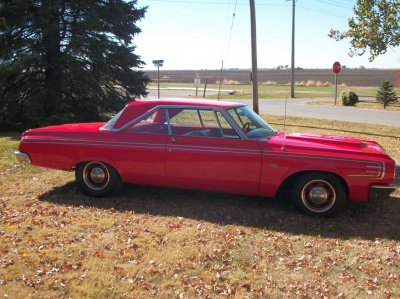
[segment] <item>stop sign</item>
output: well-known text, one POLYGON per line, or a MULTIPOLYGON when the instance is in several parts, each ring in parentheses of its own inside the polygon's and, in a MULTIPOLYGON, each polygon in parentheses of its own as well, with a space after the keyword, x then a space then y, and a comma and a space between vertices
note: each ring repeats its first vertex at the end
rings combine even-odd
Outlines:
POLYGON ((334 73, 338 74, 341 70, 341 65, 337 60, 333 65, 333 66, 332 68, 334 73))

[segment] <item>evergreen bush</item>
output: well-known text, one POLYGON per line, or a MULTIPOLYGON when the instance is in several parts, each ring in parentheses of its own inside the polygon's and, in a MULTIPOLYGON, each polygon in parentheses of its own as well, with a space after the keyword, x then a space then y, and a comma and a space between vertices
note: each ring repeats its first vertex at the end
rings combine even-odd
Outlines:
POLYGON ((358 101, 358 96, 355 92, 351 91, 343 91, 341 95, 342 100, 342 104, 345 106, 355 106, 358 101))
POLYGON ((396 94, 394 90, 393 85, 388 80, 383 80, 378 88, 376 96, 377 101, 382 102, 384 106, 384 109, 390 103, 396 102, 397 100, 396 94))

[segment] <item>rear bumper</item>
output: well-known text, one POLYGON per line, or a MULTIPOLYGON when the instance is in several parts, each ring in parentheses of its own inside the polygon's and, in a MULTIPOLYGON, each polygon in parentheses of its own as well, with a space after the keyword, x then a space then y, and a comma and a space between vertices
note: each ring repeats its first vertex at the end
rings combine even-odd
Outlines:
POLYGON ((387 186, 373 185, 375 186, 371 186, 370 199, 371 200, 377 200, 381 199, 382 200, 388 198, 391 193, 397 189, 393 186, 395 185, 387 186))
POLYGON ((29 155, 26 153, 24 153, 17 151, 16 150, 15 155, 17 159, 20 163, 31 164, 31 161, 29 155))

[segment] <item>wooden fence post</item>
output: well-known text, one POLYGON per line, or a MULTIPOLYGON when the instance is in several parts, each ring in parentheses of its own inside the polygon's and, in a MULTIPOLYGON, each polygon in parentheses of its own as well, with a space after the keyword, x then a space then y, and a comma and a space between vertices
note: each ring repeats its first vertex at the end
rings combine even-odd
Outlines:
POLYGON ((203 93, 203 98, 205 98, 207 87, 208 79, 206 79, 205 84, 204 90, 203 93))

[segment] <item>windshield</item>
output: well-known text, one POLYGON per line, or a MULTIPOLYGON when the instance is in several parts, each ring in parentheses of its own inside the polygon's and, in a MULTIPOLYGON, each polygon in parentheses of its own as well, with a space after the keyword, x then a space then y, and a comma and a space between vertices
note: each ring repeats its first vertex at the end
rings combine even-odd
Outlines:
POLYGON ((234 120, 241 130, 245 133, 248 138, 263 138, 270 137, 277 132, 266 122, 252 110, 246 106, 237 107, 233 108, 227 110, 230 115, 234 120))

